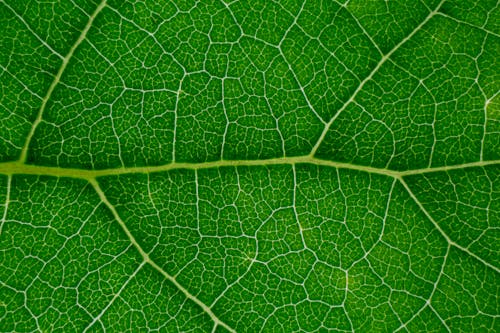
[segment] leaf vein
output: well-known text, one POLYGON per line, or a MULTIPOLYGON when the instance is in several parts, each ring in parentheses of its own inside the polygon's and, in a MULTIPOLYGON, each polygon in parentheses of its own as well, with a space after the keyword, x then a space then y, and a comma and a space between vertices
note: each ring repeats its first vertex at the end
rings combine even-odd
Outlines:
POLYGON ((181 285, 179 283, 173 276, 169 274, 154 261, 149 256, 140 245, 130 231, 123 220, 121 218, 116 209, 107 198, 105 194, 99 185, 96 178, 88 180, 91 184, 103 203, 106 205, 113 215, 115 219, 123 230, 133 245, 138 251, 143 258, 145 263, 149 264, 173 284, 189 299, 199 306, 205 312, 209 315, 216 325, 219 325, 231 332, 235 332, 231 327, 217 317, 210 308, 181 285))
POLYGON ((314 156, 325 137, 331 126, 342 112, 352 103, 358 94, 363 88, 365 84, 373 78, 373 77, 387 60, 403 45, 410 39, 433 17, 437 14, 440 8, 445 1, 446 0, 442 0, 432 12, 407 36, 403 39, 391 49, 388 53, 383 56, 377 64, 372 70, 359 85, 350 97, 340 108, 325 126, 325 127, 319 138, 310 153, 310 156, 314 156))
POLYGON ((31 128, 24 145, 20 155, 19 161, 22 163, 26 162, 28 150, 29 145, 39 124, 42 122, 43 115, 48 102, 49 101, 54 90, 60 81, 63 74, 67 66, 75 51, 81 43, 85 40, 86 36, 98 14, 99 14, 106 5, 106 0, 103 0, 98 6, 94 12, 90 17, 85 27, 79 37, 70 49, 67 55, 62 59, 62 63, 43 100, 39 110, 36 118, 31 128))

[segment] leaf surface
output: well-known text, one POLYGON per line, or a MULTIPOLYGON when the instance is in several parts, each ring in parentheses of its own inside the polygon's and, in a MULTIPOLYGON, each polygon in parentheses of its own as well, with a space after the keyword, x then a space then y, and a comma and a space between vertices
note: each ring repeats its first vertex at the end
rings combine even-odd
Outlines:
POLYGON ((0 331, 314 332, 333 331, 386 332, 500 331, 500 122, 499 95, 500 12, 497 0, 345 1, 308 0, 266 1, 17 1, 1 0, 0 80, 0 331))

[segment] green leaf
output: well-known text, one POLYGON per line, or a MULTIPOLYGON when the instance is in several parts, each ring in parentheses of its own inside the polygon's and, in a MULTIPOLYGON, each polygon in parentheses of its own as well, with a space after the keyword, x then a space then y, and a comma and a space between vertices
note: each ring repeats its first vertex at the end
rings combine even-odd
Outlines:
POLYGON ((500 3, 495 0, 366 0, 115 1, 0 1, 0 186, 0 332, 42 331, 287 332, 359 331, 364 332, 488 332, 500 332, 500 43, 500 3))

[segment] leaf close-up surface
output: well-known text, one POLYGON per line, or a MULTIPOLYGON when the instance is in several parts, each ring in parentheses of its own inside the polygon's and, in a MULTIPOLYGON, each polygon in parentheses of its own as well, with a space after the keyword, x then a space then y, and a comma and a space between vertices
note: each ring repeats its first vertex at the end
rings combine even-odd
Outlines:
POLYGON ((496 0, 129 0, 0 0, 0 251, 0 332, 500 332, 500 1, 496 0))

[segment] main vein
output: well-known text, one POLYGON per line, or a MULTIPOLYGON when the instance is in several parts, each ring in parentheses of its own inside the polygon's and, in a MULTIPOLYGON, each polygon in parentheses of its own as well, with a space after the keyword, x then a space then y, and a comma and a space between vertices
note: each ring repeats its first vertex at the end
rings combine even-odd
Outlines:
POLYGON ((92 25, 94 20, 106 5, 106 0, 103 0, 98 6, 91 16, 90 16, 88 21, 82 32, 76 41, 70 49, 67 55, 62 59, 62 63, 47 92, 43 99, 39 110, 36 118, 28 134, 20 155, 19 161, 23 163, 25 162, 27 158, 28 148, 34 134, 38 126, 41 122, 43 117, 44 112, 54 90, 58 84, 67 66, 75 51, 85 38, 92 25))
POLYGON ((308 164, 338 168, 355 170, 370 173, 374 173, 396 178, 413 175, 442 171, 449 171, 466 168, 477 167, 482 167, 500 164, 500 160, 481 161, 447 166, 402 171, 398 171, 387 169, 319 159, 320 158, 305 156, 288 157, 258 160, 224 160, 207 162, 193 163, 173 162, 157 166, 148 166, 124 167, 96 170, 46 166, 26 164, 17 161, 0 163, 0 174, 11 176, 17 174, 46 175, 46 176, 79 178, 89 180, 99 177, 136 173, 147 173, 164 172, 177 169, 190 169, 192 170, 227 167, 240 167, 284 165, 308 164))

